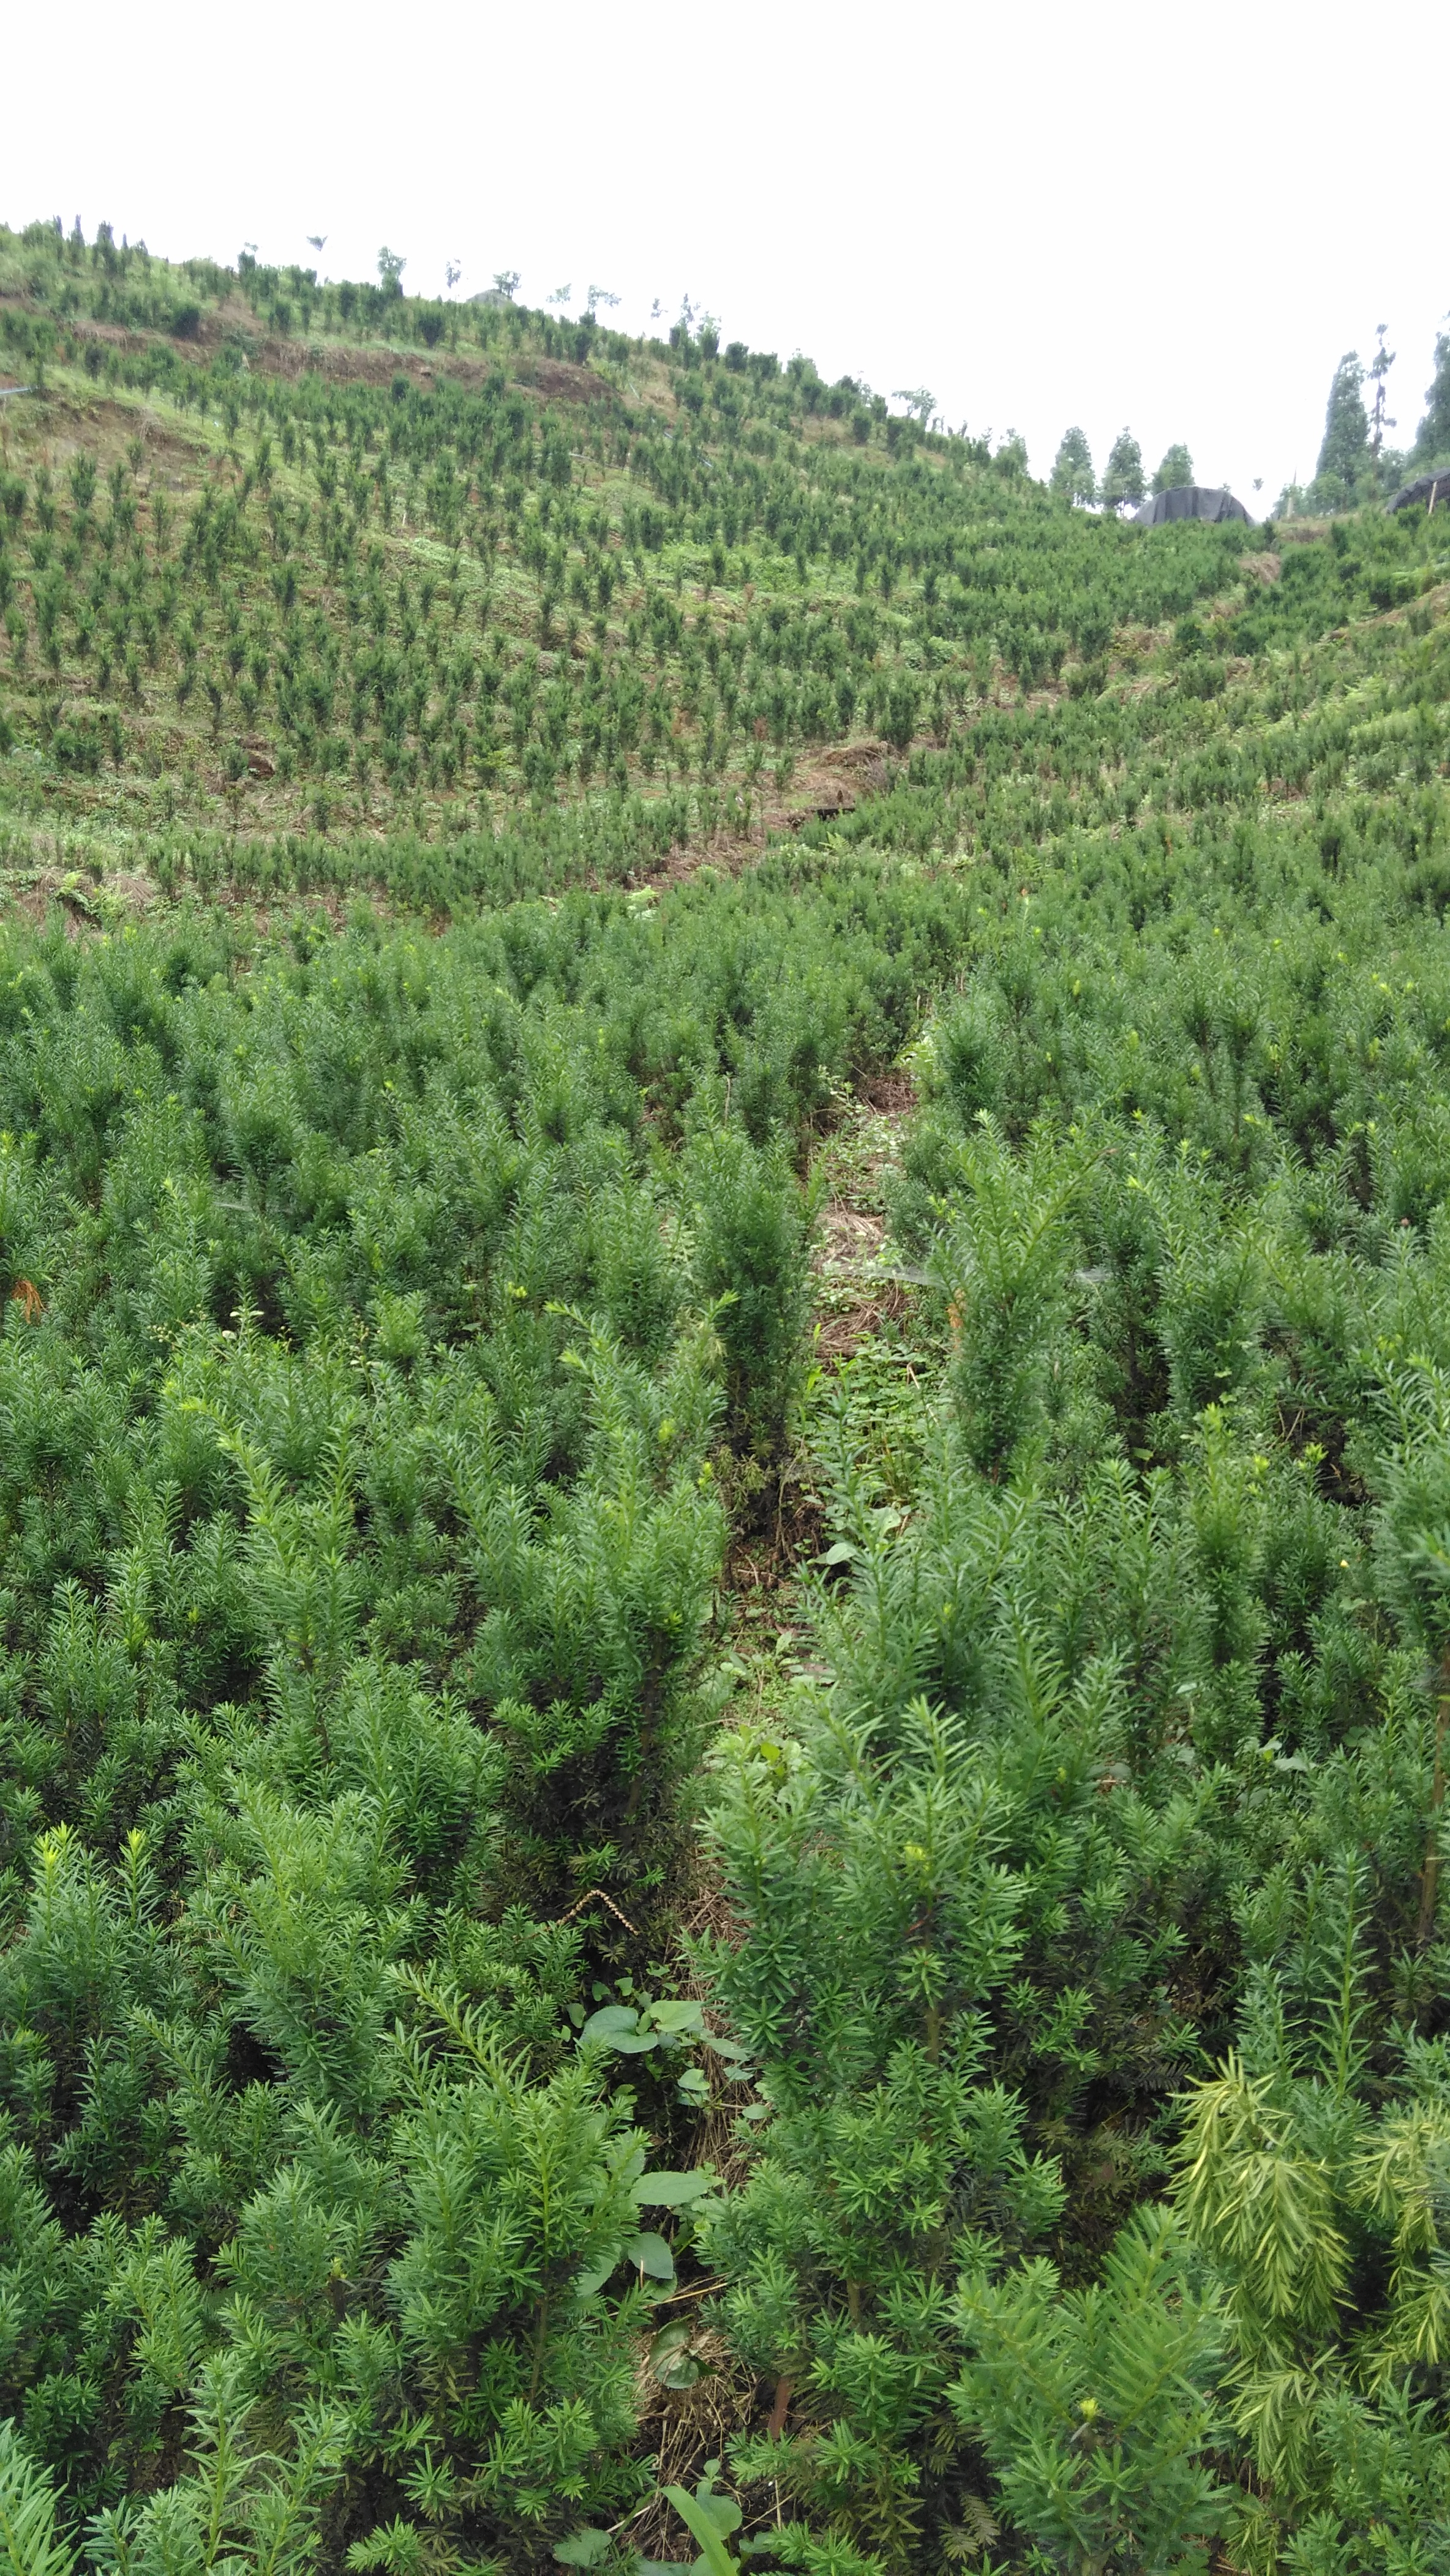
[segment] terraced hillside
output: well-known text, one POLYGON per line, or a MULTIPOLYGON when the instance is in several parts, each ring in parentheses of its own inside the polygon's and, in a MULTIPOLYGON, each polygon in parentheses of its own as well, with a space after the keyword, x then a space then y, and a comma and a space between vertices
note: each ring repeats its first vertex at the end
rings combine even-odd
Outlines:
POLYGON ((815 2576, 1182 2570, 1431 2576, 1448 2554, 1446 1735, 1450 1698, 1450 526, 1440 513, 1140 531, 1054 501, 1005 454, 888 417, 856 387, 684 332, 658 345, 520 312, 155 259, 37 227, 0 238, 0 333, 22 392, 0 404, 0 1303, 0 2568, 155 2576, 795 2567, 815 2576))
POLYGON ((526 871, 619 876, 639 857, 849 805, 917 744, 947 742, 983 710, 1087 692, 1134 671, 1155 633, 1244 580, 1248 603, 1215 623, 1204 704, 1220 659, 1414 593, 1422 558, 1409 534, 1386 522, 1344 558, 1298 547, 1271 603, 1278 559, 1239 531, 1186 527, 1147 547, 1137 531, 1056 508, 1022 472, 1019 453, 926 434, 810 368, 686 338, 649 345, 492 306, 438 312, 368 292, 395 345, 344 336, 359 320, 259 272, 173 271, 104 242, 85 248, 35 228, 0 245, 0 318, 17 363, 49 388, 6 409, 4 515, 6 805, 13 864, 31 827, 68 823, 81 865, 226 875, 233 883, 404 881, 414 841, 443 844, 430 875, 461 894, 506 891, 526 871), (281 314, 332 333, 277 339, 281 314))

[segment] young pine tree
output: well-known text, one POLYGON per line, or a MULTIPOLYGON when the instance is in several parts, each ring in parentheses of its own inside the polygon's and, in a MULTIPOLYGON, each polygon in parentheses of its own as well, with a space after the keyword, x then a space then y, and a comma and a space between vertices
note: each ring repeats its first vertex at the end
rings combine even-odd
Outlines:
POLYGON ((1099 2576, 1107 2569, 1167 2571, 1183 2576, 1205 2567, 1209 2543, 1223 2523, 1228 2498, 1203 2458, 1215 2433, 1208 2394, 1220 2338, 1212 2297, 1191 2281, 1187 2247, 1170 2214, 1149 2208, 1120 2232, 1096 2287, 1063 2294, 1054 2265, 1036 2260, 994 2282, 968 2268, 957 2305, 973 2354, 950 2393, 954 2409, 979 2440, 997 2476, 999 2505, 1009 2524, 1034 2544, 1032 2565, 1074 2576, 1099 2576))

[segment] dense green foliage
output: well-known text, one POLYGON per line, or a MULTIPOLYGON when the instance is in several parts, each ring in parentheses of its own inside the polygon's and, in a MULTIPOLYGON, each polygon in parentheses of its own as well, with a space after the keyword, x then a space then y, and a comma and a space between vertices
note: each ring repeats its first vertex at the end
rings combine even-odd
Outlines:
MULTIPOLYGON (((1088 515, 1086 443, 1048 494, 1000 459, 698 331, 652 348, 494 303, 459 309, 267 271, 184 270, 38 228, 0 240, 3 330, 46 388, 17 409, 4 486, 1 794, 17 908, 0 950, 0 2569, 123 2576, 507 2576, 541 2567, 796 2566, 811 2576, 930 2576, 955 2565, 1078 2576, 1439 2576, 1449 2551, 1450 1976, 1442 1865, 1450 1680, 1450 573, 1441 516, 1144 532, 1088 515), (812 1344, 825 1174, 884 1208, 846 1339, 812 1344), (745 865, 744 798, 835 744, 860 759, 853 809, 814 790, 745 865), (914 1095, 860 1180, 857 1103, 906 1068, 914 1095), (740 1606, 749 1549, 773 1560, 773 1651, 740 1606)), ((1143 482, 1125 430, 1105 499, 1143 482)))

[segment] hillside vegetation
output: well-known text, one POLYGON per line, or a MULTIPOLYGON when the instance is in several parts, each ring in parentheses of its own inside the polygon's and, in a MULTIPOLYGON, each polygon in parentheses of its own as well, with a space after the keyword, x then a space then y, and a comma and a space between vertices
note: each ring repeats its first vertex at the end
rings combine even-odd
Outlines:
MULTIPOLYGON (((404 899, 444 902, 628 874, 676 846, 854 800, 855 783, 921 742, 950 743, 966 714, 1067 689, 1097 697, 1114 638, 1129 669, 1142 640, 1232 583, 1248 531, 1187 526, 1151 548, 1112 519, 1066 513, 1024 475, 1018 456, 876 416, 849 382, 825 387, 812 367, 685 339, 649 345, 496 307, 452 309, 435 351, 263 336, 286 306, 273 279, 184 271, 37 228, 0 254, 0 332, 48 398, 6 410, 0 599, 7 646, 5 807, 11 865, 34 848, 34 824, 65 822, 73 862, 258 889, 379 882, 404 899)), ((1423 553, 1412 532, 1386 521, 1342 557, 1297 547, 1271 600, 1267 565, 1247 575, 1247 602, 1213 634, 1215 657, 1314 635, 1347 614, 1414 595, 1423 553)), ((430 311, 367 289, 381 321, 431 330, 430 311)), ((1062 785, 1084 820, 1100 819, 1090 780, 1068 753, 1062 785)), ((1220 730, 1200 705, 1186 730, 1220 730)))
POLYGON ((650 343, 525 312, 157 259, 39 227, 0 236, 0 338, 21 393, 0 404, 0 2128, 0 2566, 31 2576, 513 2576, 548 2567, 1095 2576, 1439 2576, 1450 2555, 1450 1930, 1442 1864, 1450 1682, 1450 524, 1440 512, 1142 530, 1069 506, 1000 454, 697 330, 650 343))

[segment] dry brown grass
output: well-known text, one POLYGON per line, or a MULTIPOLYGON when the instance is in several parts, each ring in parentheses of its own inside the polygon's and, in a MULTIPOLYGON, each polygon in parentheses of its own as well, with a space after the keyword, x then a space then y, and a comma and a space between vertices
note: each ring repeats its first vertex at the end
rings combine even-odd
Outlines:
POLYGON ((885 1324, 902 1322, 910 1308, 910 1288, 882 1266, 887 1237, 884 1190, 887 1174, 898 1156, 901 1127, 916 1105, 914 1077, 899 1065, 862 1078, 856 1104, 825 1145, 820 1156, 828 1193, 819 1221, 813 1265, 816 1277, 816 1351, 823 1364, 833 1369, 885 1324))
MULTIPOLYGON (((711 2462, 721 2462, 717 2483, 737 2496, 750 2528, 780 2518, 779 2500, 770 2489, 735 2489, 727 2471, 730 2443, 753 2426, 768 2408, 771 2387, 742 2365, 721 2334, 704 2325, 689 2347, 702 2372, 690 2389, 663 2390, 642 2355, 637 2386, 641 2440, 652 2460, 658 2490, 673 2482, 693 2490, 711 2462)), ((645 2556, 676 2556, 691 2547, 664 2495, 656 2493, 630 2528, 630 2538, 645 2556)))

